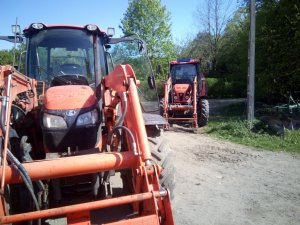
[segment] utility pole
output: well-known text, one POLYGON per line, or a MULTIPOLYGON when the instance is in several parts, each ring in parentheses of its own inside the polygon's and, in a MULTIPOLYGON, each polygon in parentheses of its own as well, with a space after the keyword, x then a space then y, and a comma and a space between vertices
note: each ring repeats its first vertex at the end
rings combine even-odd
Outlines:
POLYGON ((15 25, 12 25, 12 31, 14 34, 14 43, 13 58, 13 66, 15 66, 15 61, 16 49, 17 35, 19 35, 20 31, 20 26, 18 24, 18 19, 16 16, 16 21, 15 25))
POLYGON ((249 39, 248 60, 248 77, 247 98, 247 116, 248 120, 252 125, 252 123, 254 119, 254 103, 255 83, 255 8, 256 10, 255 4, 255 0, 251 0, 250 7, 250 26, 249 39))

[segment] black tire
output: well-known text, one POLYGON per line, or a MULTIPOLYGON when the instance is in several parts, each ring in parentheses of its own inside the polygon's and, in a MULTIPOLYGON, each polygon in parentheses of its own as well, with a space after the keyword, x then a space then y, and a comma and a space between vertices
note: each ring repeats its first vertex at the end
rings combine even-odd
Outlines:
MULTIPOLYGON (((11 184, 9 187, 9 204, 10 212, 8 213, 15 214, 24 213, 36 210, 35 206, 29 191, 24 183, 21 183, 17 184, 11 184)), ((19 162, 23 163, 20 144, 21 140, 15 130, 11 128, 10 131, 9 148, 14 156, 19 160, 19 162)), ((30 221, 25 221, 11 224, 14 225, 34 225, 38 224, 38 220, 34 220, 30 221)))
POLYGON ((206 125, 207 125, 208 120, 209 116, 209 103, 207 99, 200 99, 200 101, 198 103, 198 111, 197 113, 198 127, 202 127, 206 125))
POLYGON ((164 99, 163 97, 160 101, 159 106, 159 111, 161 116, 163 116, 164 112, 164 99))
POLYGON ((169 143, 164 137, 163 132, 162 130, 157 128, 158 127, 149 127, 147 128, 148 140, 150 144, 152 157, 154 161, 160 165, 163 169, 161 173, 159 178, 161 186, 166 188, 169 189, 172 200, 174 198, 175 178, 175 169, 172 160, 172 152, 169 143))

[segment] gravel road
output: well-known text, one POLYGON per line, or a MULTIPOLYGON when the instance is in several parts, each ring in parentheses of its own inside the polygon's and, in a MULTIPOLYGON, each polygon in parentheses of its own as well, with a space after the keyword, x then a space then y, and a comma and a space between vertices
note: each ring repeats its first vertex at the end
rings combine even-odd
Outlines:
POLYGON ((176 167, 176 180, 175 197, 173 201, 173 209, 175 220, 177 225, 199 225, 204 224, 215 225, 239 224, 243 225, 252 224, 277 225, 292 224, 300 224, 300 157, 281 152, 260 151, 242 146, 219 140, 214 139, 202 134, 196 134, 188 132, 180 127, 176 127, 171 131, 164 132, 168 138, 174 153, 174 163, 176 167))

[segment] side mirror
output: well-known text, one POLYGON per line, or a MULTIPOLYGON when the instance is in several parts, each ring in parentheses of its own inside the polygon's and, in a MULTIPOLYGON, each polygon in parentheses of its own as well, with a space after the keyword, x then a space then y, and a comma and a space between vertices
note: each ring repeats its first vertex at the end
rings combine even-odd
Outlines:
POLYGON ((138 43, 138 48, 140 53, 143 54, 147 52, 147 48, 145 42, 143 40, 139 40, 138 43))
POLYGON ((162 69, 160 64, 158 64, 156 69, 156 73, 159 74, 163 73, 162 72, 162 69))
POLYGON ((111 47, 111 45, 107 44, 105 44, 105 49, 110 49, 111 47))
POLYGON ((111 27, 108 27, 107 30, 107 34, 110 38, 111 37, 115 35, 115 29, 111 27))
POLYGON ((155 86, 155 80, 153 75, 149 76, 148 77, 148 85, 150 89, 155 89, 156 84, 155 86))

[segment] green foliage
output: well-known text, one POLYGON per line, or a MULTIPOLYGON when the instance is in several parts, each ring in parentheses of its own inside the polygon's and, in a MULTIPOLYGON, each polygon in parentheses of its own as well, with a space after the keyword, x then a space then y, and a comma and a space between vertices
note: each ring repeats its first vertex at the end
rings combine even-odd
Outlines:
POLYGON ((202 32, 199 32, 195 38, 186 43, 182 50, 180 54, 180 58, 181 57, 201 58, 205 60, 209 60, 210 56, 210 47, 208 43, 209 43, 210 39, 210 34, 202 32))
POLYGON ((217 66, 217 74, 215 75, 219 80, 218 84, 219 96, 224 97, 245 97, 247 88, 247 61, 248 31, 248 21, 246 15, 246 10, 243 8, 238 9, 234 16, 228 23, 226 27, 225 31, 223 35, 223 41, 218 55, 217 66), (225 86, 222 88, 220 87, 225 86))
MULTIPOLYGON (((0 65, 13 65, 13 57, 15 51, 15 61, 14 65, 17 66, 18 64, 20 54, 24 51, 25 51, 25 44, 21 44, 17 46, 15 50, 13 48, 9 50, 0 50, 0 65)), ((21 61, 20 68, 17 69, 21 72, 24 72, 24 60, 22 57, 21 61)), ((24 57, 24 53, 22 56, 24 57)))
MULTIPOLYGON (((300 90, 300 55, 298 50, 300 47, 300 2, 295 0, 290 1, 286 0, 277 1, 269 0, 259 2, 256 17, 256 92, 255 94, 257 99, 272 102, 281 100, 291 91, 295 91, 300 90)), ((231 77, 232 81, 238 80, 245 87, 247 80, 247 67, 249 18, 247 8, 241 8, 227 25, 224 36, 224 44, 219 54, 218 69, 219 73, 227 77, 231 77)))
POLYGON ((181 52, 183 56, 189 55, 196 56, 201 56, 202 60, 202 70, 207 76, 208 96, 214 98, 241 97, 246 97, 247 77, 247 72, 248 30, 247 10, 245 8, 241 8, 236 11, 234 16, 228 23, 222 35, 219 39, 218 48, 218 54, 214 56, 216 61, 215 67, 211 61, 211 47, 209 44, 209 40, 211 39, 210 34, 200 32, 194 40, 185 45, 181 52))
POLYGON ((246 97, 246 83, 242 81, 236 79, 232 79, 229 77, 214 78, 208 77, 206 80, 207 87, 208 97, 213 98, 231 98, 246 97))
POLYGON ((205 129, 208 134, 223 139, 231 141, 237 143, 258 148, 271 150, 274 151, 286 151, 294 153, 300 153, 300 130, 285 130, 284 135, 275 135, 273 131, 264 123, 260 121, 256 120, 252 125, 253 129, 250 129, 250 123, 246 120, 245 105, 243 104, 238 104, 227 107, 222 110, 222 115, 217 117, 213 117, 210 121, 205 129))
MULTIPOLYGON (((163 71, 167 72, 167 62, 171 59, 176 57, 174 46, 172 42, 171 30, 170 17, 170 13, 166 9, 166 7, 162 5, 160 0, 130 0, 129 5, 125 13, 121 23, 120 27, 125 35, 135 33, 139 35, 142 39, 146 41, 147 45, 147 49, 149 57, 154 69, 159 64, 165 67, 163 71)), ((164 77, 164 74, 160 75, 164 77)))
POLYGON ((131 41, 121 42, 116 44, 112 44, 108 51, 110 53, 112 61, 113 61, 114 65, 121 64, 127 64, 131 65, 131 66, 134 71, 136 78, 140 81, 140 85, 138 87, 138 91, 141 104, 144 110, 148 112, 158 110, 158 100, 157 93, 156 89, 150 89, 148 82, 148 78, 152 75, 151 66, 147 54, 139 50, 138 39, 134 39, 134 36, 132 36, 131 41))
POLYGON ((156 80, 156 86, 159 99, 164 98, 164 86, 165 80, 156 80))
POLYGON ((11 50, 1 50, 0 53, 0 65, 12 65, 13 61, 13 51, 11 50))
POLYGON ((286 131, 284 136, 279 136, 270 134, 262 130, 259 132, 254 132, 249 130, 249 126, 246 120, 228 120, 223 122, 217 121, 211 122, 207 129, 207 133, 217 137, 241 144, 254 147, 259 148, 276 151, 286 151, 300 154, 300 130, 286 131))
MULTIPOLYGON (((256 79, 255 96, 257 100, 261 100, 269 102, 277 102, 285 99, 289 92, 300 91, 300 1, 296 0, 262 0, 257 2, 256 21, 256 79)), ((208 77, 213 77, 219 80, 210 85, 209 93, 213 96, 235 96, 240 93, 240 97, 244 97, 246 92, 248 65, 248 49, 249 25, 249 9, 245 3, 246 7, 241 7, 236 11, 234 16, 227 24, 226 28, 222 34, 222 39, 216 59, 217 64, 215 73, 207 73, 208 77)), ((206 35, 200 33, 197 37, 184 46, 181 52, 183 54, 201 54, 205 57, 207 47, 205 44, 206 35)))
POLYGON ((257 61, 257 69, 258 97, 267 99, 273 101, 279 100, 291 91, 300 90, 300 56, 299 52, 300 46, 300 2, 297 0, 282 0, 280 1, 263 1, 263 2, 257 14, 257 61))

